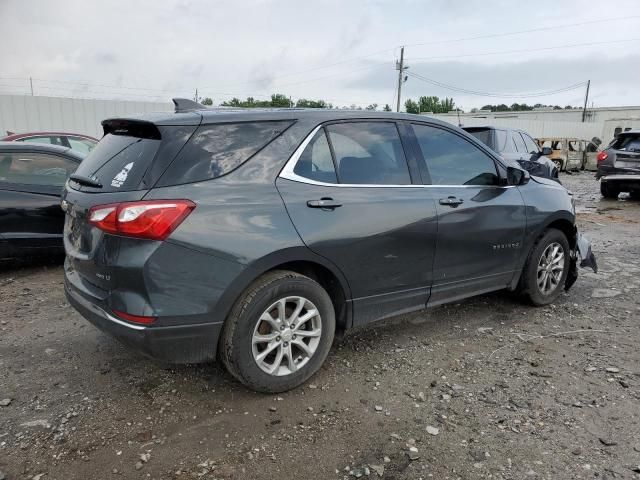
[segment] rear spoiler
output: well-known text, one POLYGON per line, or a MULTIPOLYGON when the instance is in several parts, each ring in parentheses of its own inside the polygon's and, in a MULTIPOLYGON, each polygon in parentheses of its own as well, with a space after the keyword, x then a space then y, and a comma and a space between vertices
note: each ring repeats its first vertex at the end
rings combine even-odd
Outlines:
POLYGON ((115 135, 122 135, 140 138, 154 139, 161 140, 161 134, 156 125, 148 121, 128 119, 108 119, 101 122, 104 131, 104 135, 110 134, 115 135))

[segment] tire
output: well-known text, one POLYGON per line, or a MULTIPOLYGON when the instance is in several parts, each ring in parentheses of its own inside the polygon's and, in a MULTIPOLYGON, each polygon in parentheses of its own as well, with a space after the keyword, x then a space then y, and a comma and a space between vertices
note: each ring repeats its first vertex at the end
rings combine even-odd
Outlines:
POLYGON ((548 229, 537 241, 532 248, 525 263, 520 281, 519 290, 531 304, 538 306, 548 305, 556 300, 563 290, 570 266, 570 249, 568 241, 564 233, 556 229, 548 229), (554 266, 562 264, 562 271, 560 272, 552 266, 549 271, 549 282, 544 286, 550 289, 545 292, 539 282, 544 275, 538 276, 538 267, 544 264, 543 255, 548 258, 547 254, 554 251, 555 246, 560 246, 563 255, 562 260, 553 262, 554 266))
POLYGON ((562 161, 557 159, 553 159, 552 162, 556 165, 558 172, 562 172, 563 170, 563 165, 562 161))
POLYGON ((310 278, 291 271, 276 270, 263 275, 251 284, 237 301, 225 323, 220 340, 220 356, 228 371, 243 384, 253 390, 266 393, 275 393, 287 391, 304 383, 322 366, 331 348, 335 331, 335 312, 331 299, 322 286, 310 278), (290 322, 297 309, 302 320, 295 328, 290 322), (300 346, 300 342, 304 343, 306 350, 300 346), (319 315, 312 315, 315 310, 319 315), (267 372, 275 367, 272 373, 267 372))
POLYGON ((616 199, 621 191, 612 184, 608 182, 602 182, 601 180, 600 186, 600 190, 603 197, 612 199, 616 199))

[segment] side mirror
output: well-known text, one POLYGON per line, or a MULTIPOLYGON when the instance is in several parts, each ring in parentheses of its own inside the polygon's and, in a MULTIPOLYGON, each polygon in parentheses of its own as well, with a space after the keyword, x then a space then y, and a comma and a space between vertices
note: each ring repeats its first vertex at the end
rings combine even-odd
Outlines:
POLYGON ((541 155, 544 156, 548 156, 552 154, 552 149, 549 147, 542 147, 541 155))
POLYGON ((530 178, 529 172, 518 168, 509 166, 507 169, 507 185, 523 185, 529 182, 530 178))

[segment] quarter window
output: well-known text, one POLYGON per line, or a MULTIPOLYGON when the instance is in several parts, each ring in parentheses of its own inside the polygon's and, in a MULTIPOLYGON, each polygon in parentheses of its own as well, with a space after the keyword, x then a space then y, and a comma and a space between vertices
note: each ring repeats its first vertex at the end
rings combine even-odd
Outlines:
POLYGON ((385 122, 354 122, 328 125, 326 128, 335 158, 335 162, 339 182, 343 184, 407 185, 412 183, 397 127, 395 123, 385 122))
POLYGON ((495 130, 496 152, 503 153, 514 152, 514 146, 512 142, 507 142, 508 138, 507 131, 503 130, 495 130))
POLYGON ((429 126, 413 124, 413 128, 431 177, 432 184, 437 185, 494 185, 498 183, 497 173, 494 161, 481 150, 460 136, 446 130, 429 126))
POLYGON ((300 176, 313 180, 325 183, 337 183, 337 178, 330 148, 324 130, 321 128, 309 143, 298 160, 294 169, 294 173, 300 176))
POLYGON ((4 153, 0 155, 0 182, 4 182, 13 184, 36 185, 63 186, 68 177, 76 168, 78 164, 70 160, 58 156, 35 153, 4 153))

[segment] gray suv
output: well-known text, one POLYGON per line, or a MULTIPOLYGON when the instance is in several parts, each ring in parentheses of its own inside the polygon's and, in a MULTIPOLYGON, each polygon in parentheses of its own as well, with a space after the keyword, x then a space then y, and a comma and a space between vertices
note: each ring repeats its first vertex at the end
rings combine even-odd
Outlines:
MULTIPOLYGON (((516 165, 505 164, 493 151, 457 127, 426 117, 392 113, 328 110, 198 110, 203 107, 176 99, 177 112, 103 121, 105 136, 66 184, 62 204, 65 211, 65 289, 69 302, 94 325, 148 355, 174 362, 203 362, 220 357, 233 376, 254 390, 277 393, 299 385, 321 368, 336 334, 373 321, 500 289, 520 291, 534 305, 547 305, 575 281, 579 247, 587 245, 576 232, 574 206, 566 189, 552 180, 533 177, 516 165)), ((592 256, 584 247, 581 251, 583 263, 592 256)))

